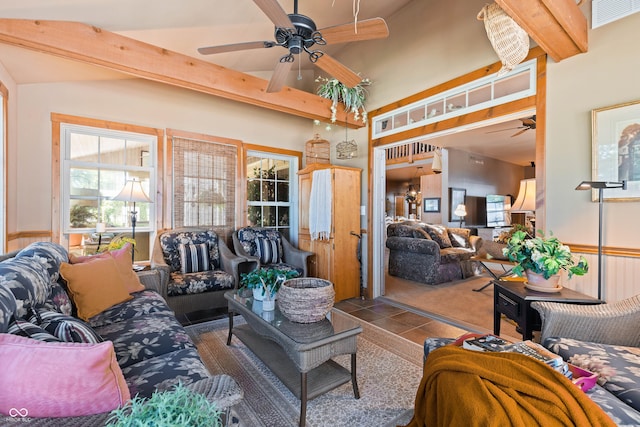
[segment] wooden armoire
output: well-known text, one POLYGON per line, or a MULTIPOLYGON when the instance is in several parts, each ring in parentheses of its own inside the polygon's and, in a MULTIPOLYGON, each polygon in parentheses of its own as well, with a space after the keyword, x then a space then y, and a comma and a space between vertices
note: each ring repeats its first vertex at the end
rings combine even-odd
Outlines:
POLYGON ((312 164, 298 172, 299 182, 300 207, 299 212, 299 248, 315 253, 311 258, 309 268, 309 276, 322 278, 333 282, 336 293, 335 301, 360 297, 360 267, 357 255, 359 237, 350 233, 360 234, 361 169, 357 168, 337 166, 329 164, 312 164), (331 169, 331 198, 332 204, 331 233, 328 240, 311 240, 309 225, 309 204, 312 185, 313 172, 322 169, 331 169))

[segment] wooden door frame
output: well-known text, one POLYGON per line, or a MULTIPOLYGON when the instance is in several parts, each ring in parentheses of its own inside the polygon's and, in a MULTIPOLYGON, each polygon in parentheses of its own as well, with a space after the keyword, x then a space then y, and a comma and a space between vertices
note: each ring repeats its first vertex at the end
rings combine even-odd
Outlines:
MULTIPOLYGON (((372 138, 373 129, 369 125, 368 167, 371 172, 368 178, 368 212, 367 229, 371 231, 367 244, 367 284, 365 297, 369 299, 373 297, 373 258, 374 230, 372 222, 373 206, 374 159, 373 154, 374 149, 424 135, 484 121, 529 109, 536 109, 536 132, 535 151, 536 179, 536 228, 545 229, 546 221, 545 193, 546 173, 545 165, 546 105, 546 79, 547 55, 540 47, 532 48, 523 62, 536 58, 536 95, 477 111, 442 122, 438 122, 401 132, 381 138, 372 138)), ((375 117, 420 100, 465 84, 483 77, 496 73, 502 66, 502 62, 496 62, 492 64, 400 100, 392 102, 369 113, 370 123, 373 123, 375 117)))

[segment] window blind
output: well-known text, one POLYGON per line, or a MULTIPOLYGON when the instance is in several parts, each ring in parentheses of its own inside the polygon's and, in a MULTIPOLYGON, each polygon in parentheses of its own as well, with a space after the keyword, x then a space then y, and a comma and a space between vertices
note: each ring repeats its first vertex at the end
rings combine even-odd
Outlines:
POLYGON ((235 222, 237 162, 238 150, 236 146, 225 144, 178 137, 173 137, 173 223, 175 228, 184 227, 200 227, 212 229, 227 242, 235 228, 235 222))

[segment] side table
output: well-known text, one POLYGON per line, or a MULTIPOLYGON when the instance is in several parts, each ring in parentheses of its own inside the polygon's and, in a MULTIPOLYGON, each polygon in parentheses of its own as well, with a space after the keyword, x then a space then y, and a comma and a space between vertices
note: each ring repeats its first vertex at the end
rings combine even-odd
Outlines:
POLYGON ((522 333, 523 340, 532 340, 534 330, 541 330, 541 321, 539 313, 531 307, 531 303, 535 301, 543 301, 564 303, 571 304, 600 304, 604 302, 598 299, 578 292, 570 289, 564 288, 560 291, 555 293, 548 293, 533 291, 526 288, 523 282, 504 281, 500 280, 494 280, 494 335, 500 335, 500 327, 501 313, 518 324, 518 331, 522 333))

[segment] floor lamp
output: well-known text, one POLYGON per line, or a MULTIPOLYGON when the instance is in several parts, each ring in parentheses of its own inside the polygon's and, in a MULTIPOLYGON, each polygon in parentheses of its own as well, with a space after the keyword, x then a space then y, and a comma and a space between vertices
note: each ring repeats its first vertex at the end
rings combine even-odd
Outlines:
POLYGON ((598 189, 599 215, 598 247, 598 299, 602 300, 602 286, 604 280, 602 264, 602 247, 603 225, 603 191, 606 189, 619 189, 626 190, 627 185, 626 181, 615 182, 605 181, 582 181, 576 188, 576 190, 581 190, 598 189))
MULTIPOLYGON (((132 180, 127 180, 123 188, 118 195, 117 195, 112 199, 118 201, 131 202, 133 203, 133 207, 130 218, 132 227, 132 238, 135 242, 135 231, 137 219, 136 203, 139 202, 152 202, 151 201, 144 191, 140 181, 134 179, 132 180)), ((134 248, 132 248, 132 264, 134 261, 134 248)))

